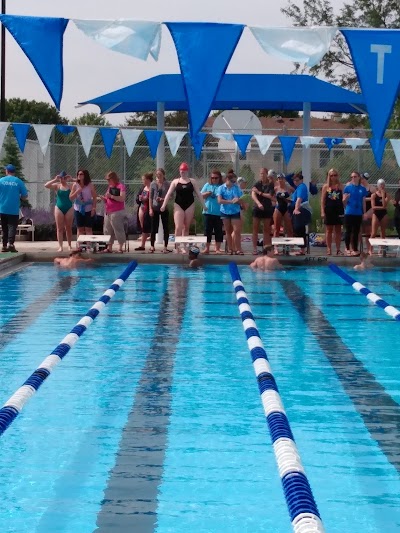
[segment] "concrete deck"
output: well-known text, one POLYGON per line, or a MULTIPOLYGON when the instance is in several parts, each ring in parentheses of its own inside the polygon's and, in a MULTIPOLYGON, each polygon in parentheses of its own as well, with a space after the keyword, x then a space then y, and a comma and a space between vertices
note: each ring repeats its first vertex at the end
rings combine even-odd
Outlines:
MULTIPOLYGON (((54 241, 39 241, 35 242, 25 241, 16 242, 17 253, 0 253, 0 270, 12 268, 20 262, 52 262, 56 256, 68 256, 68 250, 57 254, 58 243, 54 241)), ((136 240, 130 240, 130 251, 123 254, 114 253, 110 254, 89 254, 97 263, 125 263, 134 259, 140 263, 157 264, 186 264, 188 255, 173 253, 165 254, 161 253, 163 246, 156 244, 156 253, 148 253, 149 244, 145 243, 147 250, 143 252, 133 251, 140 243, 136 240)), ((305 256, 294 256, 280 255, 276 257, 284 265, 320 266, 332 262, 339 265, 350 267, 359 262, 359 258, 339 256, 326 256, 326 247, 311 247, 310 254, 305 256)), ((203 264, 227 264, 233 261, 240 265, 249 264, 254 259, 251 241, 244 241, 243 248, 245 255, 241 256, 224 254, 220 255, 211 254, 207 255, 201 254, 203 264)), ((400 266, 400 257, 382 257, 374 256, 372 261, 375 266, 400 266)), ((168 248, 173 249, 174 246, 172 242, 168 248)))

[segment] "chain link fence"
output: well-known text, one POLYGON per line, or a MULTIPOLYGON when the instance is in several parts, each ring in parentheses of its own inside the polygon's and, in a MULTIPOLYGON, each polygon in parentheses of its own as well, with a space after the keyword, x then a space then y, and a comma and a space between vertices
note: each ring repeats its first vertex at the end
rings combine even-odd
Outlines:
MULTIPOLYGON (((142 133, 130 158, 119 133, 110 158, 108 158, 99 134, 95 138, 89 156, 87 157, 76 133, 65 136, 54 130, 53 138, 44 157, 36 139, 28 138, 25 150, 21 157, 24 176, 28 183, 29 201, 33 209, 47 211, 52 214, 55 200, 53 192, 44 188, 44 183, 63 170, 75 177, 79 168, 87 168, 98 193, 104 194, 106 187, 105 174, 111 170, 116 172, 127 187, 127 211, 132 218, 136 210, 136 197, 141 185, 141 177, 144 173, 156 170, 156 161, 152 159, 149 148, 142 133)), ((301 170, 302 162, 302 147, 299 139, 295 147, 289 165, 285 163, 280 142, 277 136, 266 154, 261 155, 257 142, 253 139, 249 145, 245 156, 239 154, 234 141, 220 140, 208 133, 205 140, 201 157, 197 160, 188 136, 185 137, 175 157, 171 155, 168 145, 165 139, 165 167, 167 179, 171 180, 177 177, 180 162, 188 161, 191 171, 191 175, 199 178, 200 187, 206 181, 212 169, 217 168, 223 173, 232 167, 238 175, 246 178, 248 190, 258 178, 259 169, 263 167, 287 174, 301 170)), ((391 144, 387 143, 381 168, 377 167, 368 142, 354 150, 344 143, 335 146, 329 151, 326 144, 322 142, 311 147, 311 177, 321 187, 325 181, 327 172, 330 168, 337 168, 343 184, 347 182, 352 171, 367 172, 371 175, 370 182, 375 183, 380 178, 385 179, 389 192, 395 190, 399 185, 400 171, 391 144)), ((340 137, 371 137, 370 131, 340 130, 340 137)), ((338 137, 338 130, 314 130, 309 134, 316 137, 338 137)), ((282 132, 264 130, 263 135, 302 135, 301 131, 293 130, 282 132)), ((400 138, 400 131, 387 131, 387 138, 400 138)), ((98 213, 102 214, 103 205, 98 203, 98 213)))

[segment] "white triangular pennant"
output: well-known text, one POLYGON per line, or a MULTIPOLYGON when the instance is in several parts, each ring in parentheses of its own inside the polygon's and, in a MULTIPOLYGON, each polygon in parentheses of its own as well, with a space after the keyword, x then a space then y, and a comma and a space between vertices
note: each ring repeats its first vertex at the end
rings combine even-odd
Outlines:
POLYGON ((124 140, 125 146, 129 157, 131 156, 138 139, 143 130, 130 129, 126 128, 121 128, 120 130, 123 138, 124 140))
POLYGON ((275 135, 256 135, 254 136, 257 141, 262 155, 265 155, 266 153, 269 149, 273 141, 276 137, 275 135))
POLYGON ((307 148, 311 146, 313 144, 318 144, 320 143, 322 138, 321 137, 307 136, 300 136, 300 140, 303 146, 304 146, 307 148))
POLYGON ((4 123, 0 123, 0 149, 1 151, 4 142, 5 136, 7 132, 8 127, 10 123, 8 122, 2 122, 4 123))
POLYGON ((167 139, 170 149, 172 156, 175 157, 183 138, 186 134, 186 132, 174 131, 169 131, 164 133, 167 139))
POLYGON ((220 139, 229 140, 233 140, 233 137, 231 133, 214 133, 213 131, 212 135, 217 138, 220 139))
POLYGON ((87 157, 88 157, 90 152, 94 137, 98 129, 97 127, 83 126, 77 126, 78 133, 79 133, 82 145, 83 148, 87 157))
POLYGON ((390 139, 391 144, 395 155, 398 166, 400 166, 400 139, 390 139))
POLYGON ((115 20, 83 20, 73 19, 76 26, 88 36, 103 46, 118 52, 138 58, 146 61, 150 53, 155 60, 157 60, 160 47, 161 35, 161 24, 158 22, 129 20, 125 19, 115 20))
POLYGON ((44 156, 46 153, 48 146, 50 138, 50 136, 54 127, 54 125, 44 125, 41 124, 37 125, 33 125, 40 147, 44 156))
POLYGON ((357 147, 364 145, 367 141, 367 138, 346 138, 344 139, 347 145, 351 146, 354 151, 357 147))

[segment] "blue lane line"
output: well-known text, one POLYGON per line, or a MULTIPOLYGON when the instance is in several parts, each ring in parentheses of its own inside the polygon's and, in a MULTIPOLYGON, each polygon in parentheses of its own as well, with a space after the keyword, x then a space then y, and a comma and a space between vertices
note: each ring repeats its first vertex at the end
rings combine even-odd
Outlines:
POLYGON ((372 302, 376 305, 381 308, 390 316, 396 320, 400 322, 400 311, 388 303, 379 296, 371 291, 359 282, 354 279, 335 264, 329 265, 330 270, 336 274, 353 287, 353 289, 366 296, 368 300, 372 302))
POLYGON ((273 445, 275 456, 292 525, 295 532, 306 531, 312 533, 323 533, 324 529, 320 516, 309 482, 305 473, 283 405, 259 332, 257 328, 243 284, 236 263, 230 263, 229 268, 243 325, 257 380, 263 406, 273 445))
POLYGON ((119 277, 90 309, 85 315, 62 341, 31 375, 19 389, 14 393, 0 410, 0 436, 5 432, 21 411, 24 406, 40 387, 54 369, 67 354, 72 347, 79 339, 91 324, 105 306, 120 288, 137 266, 137 262, 133 261, 127 267, 119 277))

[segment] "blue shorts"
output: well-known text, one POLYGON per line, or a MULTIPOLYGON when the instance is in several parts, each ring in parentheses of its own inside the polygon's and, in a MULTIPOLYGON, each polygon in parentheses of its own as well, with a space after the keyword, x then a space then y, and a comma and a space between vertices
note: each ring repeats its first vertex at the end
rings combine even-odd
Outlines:
POLYGON ((221 214, 221 218, 224 219, 240 219, 241 217, 240 211, 239 213, 231 214, 221 214))
POLYGON ((84 228, 82 227, 92 228, 93 226, 94 218, 91 213, 91 211, 87 211, 84 215, 80 213, 81 212, 75 210, 75 221, 77 228, 84 228))

